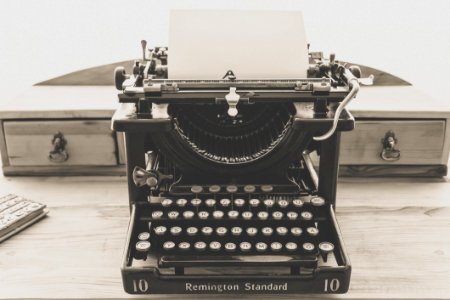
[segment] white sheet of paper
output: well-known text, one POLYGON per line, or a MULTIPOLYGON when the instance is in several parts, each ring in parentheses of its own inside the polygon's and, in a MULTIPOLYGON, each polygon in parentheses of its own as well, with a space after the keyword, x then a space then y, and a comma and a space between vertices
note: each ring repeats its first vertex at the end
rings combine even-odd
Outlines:
POLYGON ((169 50, 168 63, 168 78, 173 79, 221 79, 228 70, 232 70, 238 79, 261 79, 302 78, 306 77, 308 65, 308 52, 302 14, 300 11, 247 11, 215 10, 173 10, 170 16, 169 50))

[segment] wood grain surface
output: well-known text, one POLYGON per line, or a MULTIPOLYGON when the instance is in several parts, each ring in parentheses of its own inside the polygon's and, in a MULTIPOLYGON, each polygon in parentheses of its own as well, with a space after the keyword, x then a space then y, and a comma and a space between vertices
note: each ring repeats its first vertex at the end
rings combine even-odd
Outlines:
MULTIPOLYGON (((0 245, 0 298, 6 299, 31 298, 111 299, 136 297, 126 294, 122 289, 120 268, 129 214, 125 177, 32 177, 8 178, 0 177, 0 190, 3 194, 16 193, 48 205, 50 212, 48 217, 0 245)), ((392 299, 396 298, 435 299, 450 298, 450 182, 446 179, 382 179, 347 178, 340 180, 338 188, 337 215, 353 268, 350 290, 347 294, 332 296, 327 295, 313 296, 285 295, 276 298, 293 299, 303 297, 365 299, 392 299)), ((207 299, 213 296, 175 296, 148 296, 152 299, 163 298, 177 299, 182 298, 207 299)), ((259 299, 275 297, 257 295, 249 298, 259 299)), ((219 297, 231 299, 236 297, 223 295, 219 297)))

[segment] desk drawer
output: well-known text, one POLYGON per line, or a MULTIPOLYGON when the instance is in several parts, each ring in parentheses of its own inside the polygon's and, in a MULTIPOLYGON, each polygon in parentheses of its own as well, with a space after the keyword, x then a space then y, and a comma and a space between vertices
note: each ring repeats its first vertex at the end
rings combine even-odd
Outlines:
POLYGON ((4 121, 4 131, 9 163, 12 166, 85 166, 93 165, 104 166, 108 166, 117 165, 116 150, 114 134, 110 129, 110 120, 102 120, 51 121, 4 121), (59 136, 59 140, 54 138, 59 136))
POLYGON ((443 157, 443 150, 445 134, 445 120, 358 120, 354 131, 342 133, 340 156, 340 164, 345 165, 365 165, 372 164, 376 165, 393 164, 404 165, 441 164, 443 157), (393 160, 382 159, 381 154, 384 148, 383 141, 388 132, 394 133, 396 141, 394 149, 400 151, 398 158, 394 155, 390 157, 393 160))

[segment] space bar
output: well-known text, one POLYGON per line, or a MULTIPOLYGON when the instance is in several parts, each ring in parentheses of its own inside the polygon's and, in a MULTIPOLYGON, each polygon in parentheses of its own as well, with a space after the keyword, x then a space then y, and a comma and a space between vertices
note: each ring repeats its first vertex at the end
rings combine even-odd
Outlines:
POLYGON ((317 257, 314 255, 292 255, 288 256, 276 255, 258 255, 236 256, 194 256, 185 255, 181 256, 160 256, 158 263, 159 267, 230 267, 234 266, 247 267, 272 266, 282 266, 291 267, 295 266, 302 267, 315 268, 317 265, 317 257))

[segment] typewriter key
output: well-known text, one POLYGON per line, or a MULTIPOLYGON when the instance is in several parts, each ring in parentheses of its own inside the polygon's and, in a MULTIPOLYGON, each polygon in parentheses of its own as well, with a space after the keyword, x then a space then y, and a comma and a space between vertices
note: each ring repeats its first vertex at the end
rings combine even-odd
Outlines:
POLYGON ((168 241, 163 244, 163 249, 166 250, 173 250, 175 247, 175 243, 171 241, 168 241))
POLYGON ((182 232, 182 228, 178 226, 175 226, 170 229, 170 233, 175 236, 181 235, 179 234, 182 232))
POLYGON ((205 200, 205 202, 206 206, 210 207, 214 207, 216 204, 216 200, 214 199, 209 199, 205 200))
POLYGON ((218 185, 213 185, 209 187, 209 192, 212 193, 216 193, 220 192, 221 187, 218 185))
POLYGON ((292 235, 295 236, 301 236, 302 232, 302 229, 299 227, 292 227, 291 230, 290 229, 292 235))
POLYGON ((255 236, 256 236, 257 232, 258 234, 258 229, 254 227, 248 227, 246 230, 247 234, 252 237, 255 236))
POLYGON ((250 206, 253 207, 258 207, 260 204, 260 200, 258 199, 250 199, 249 202, 250 206))
POLYGON ((179 207, 185 207, 188 201, 186 199, 182 198, 181 198, 177 200, 176 203, 179 207))
POLYGON ((258 252, 264 252, 266 251, 268 247, 266 243, 262 242, 257 242, 259 243, 256 243, 255 247, 258 252))
POLYGON ((234 193, 238 191, 238 187, 234 185, 230 185, 226 187, 226 191, 229 193, 234 193))
POLYGON ((304 203, 301 199, 296 199, 292 201, 293 205, 298 208, 302 207, 304 203))
POLYGON ((305 252, 310 253, 314 251, 315 249, 315 248, 314 244, 307 242, 308 243, 304 243, 303 246, 302 246, 305 252))
POLYGON ((162 199, 161 205, 164 207, 168 207, 172 205, 173 204, 173 200, 169 199, 164 199, 163 201, 162 199))
POLYGON ((198 213, 198 217, 203 220, 208 218, 209 217, 209 213, 206 211, 201 211, 198 213))
POLYGON ((318 235, 319 234, 319 230, 315 227, 309 227, 305 230, 307 231, 309 235, 314 237, 318 235))
POLYGON ((215 211, 211 214, 213 214, 213 218, 216 219, 222 219, 224 215, 224 212, 222 211, 215 211))
POLYGON ((183 213, 183 217, 186 219, 192 219, 194 216, 195 215, 193 211, 184 211, 183 213))
POLYGON ((241 234, 243 230, 241 227, 233 227, 231 230, 231 231, 234 236, 238 236, 241 235, 241 234))
POLYGON ((191 187, 191 191, 192 193, 197 194, 203 192, 203 187, 201 186, 196 185, 191 187))
POLYGON ((179 215, 179 212, 177 211, 170 211, 168 214, 168 218, 171 219, 177 219, 179 215))
POLYGON ((281 250, 283 246, 282 245, 282 244, 278 242, 274 242, 270 244, 272 251, 275 251, 276 252, 281 250))
POLYGON ((229 242, 231 243, 226 243, 225 246, 224 245, 226 251, 229 252, 234 252, 236 249, 236 244, 229 242))
POLYGON ((265 236, 271 236, 273 233, 273 229, 270 227, 266 227, 262 228, 262 234, 265 236))
POLYGON ((191 246, 190 243, 186 242, 181 242, 178 246, 180 250, 186 251, 190 249, 191 246))
POLYGON ((281 208, 285 208, 289 206, 289 202, 287 200, 281 199, 283 200, 279 200, 278 203, 279 207, 281 208))
POLYGON ((332 243, 328 242, 321 242, 318 246, 319 250, 324 261, 325 262, 327 262, 328 254, 334 251, 334 246, 332 243))
POLYGON ((273 219, 277 220, 281 220, 283 217, 283 213, 278 211, 276 211, 272 213, 272 215, 273 219))
POLYGON ((307 211, 303 212, 301 214, 302 219, 307 220, 312 220, 313 217, 312 213, 311 213, 307 211))
POLYGON ((159 219, 163 216, 163 212, 161 211, 156 211, 152 212, 152 218, 155 219, 159 219))
POLYGON ((251 219, 253 215, 252 212, 246 211, 242 213, 242 215, 243 219, 248 220, 250 220, 251 219))
POLYGON ((273 191, 273 186, 271 185, 263 185, 260 187, 262 192, 267 193, 269 193, 273 191))
POLYGON ((289 220, 296 220, 298 217, 298 213, 290 211, 290 212, 287 213, 287 216, 289 220))
POLYGON ((148 232, 141 232, 138 236, 138 238, 140 241, 144 241, 149 240, 150 236, 150 233, 148 232))
POLYGON ((227 198, 224 198, 220 200, 220 205, 224 207, 229 207, 231 204, 231 200, 227 198))
POLYGON ((221 248, 221 244, 219 242, 215 241, 214 241, 210 243, 209 246, 212 251, 219 251, 221 248))
POLYGON ((203 235, 208 236, 212 234, 213 232, 213 228, 209 227, 203 227, 201 230, 203 234, 203 235))
POLYGON ((165 234, 167 232, 167 228, 164 226, 159 226, 154 229, 155 233, 155 234, 160 236, 165 234))
POLYGON ((247 252, 251 250, 252 245, 248 242, 241 242, 239 246, 241 251, 243 252, 247 252))
POLYGON ((268 199, 264 200, 264 205, 269 208, 273 207, 275 203, 275 201, 271 199, 268 199))
POLYGON ((205 250, 207 246, 205 242, 199 241, 200 242, 196 242, 194 245, 194 248, 199 251, 203 251, 205 250))
POLYGON ((267 212, 263 211, 262 211, 258 213, 258 218, 261 220, 267 220, 267 219, 269 215, 267 212))
POLYGON ((239 212, 234 210, 232 210, 228 212, 228 216, 230 219, 234 219, 238 218, 239 214, 239 212))
POLYGON ((223 227, 220 227, 216 228, 216 234, 219 236, 225 236, 227 232, 227 228, 223 227))
POLYGON ((324 205, 325 203, 325 202, 324 198, 320 197, 312 197, 310 201, 313 206, 319 207, 324 205))
POLYGON ((281 236, 285 236, 288 232, 288 229, 285 227, 284 227, 280 226, 282 227, 277 227, 276 230, 277 234, 281 236))
POLYGON ((249 193, 254 193, 256 191, 256 187, 252 185, 248 185, 244 186, 244 192, 249 193))
POLYGON ((197 234, 198 230, 196 227, 188 227, 186 230, 187 234, 190 236, 195 236, 197 234))
POLYGON ((288 242, 285 246, 286 248, 289 252, 293 252, 293 251, 297 250, 297 244, 292 242, 288 242))
POLYGON ((234 205, 236 205, 238 207, 243 207, 245 204, 245 200, 243 199, 237 198, 239 199, 235 199, 234 201, 234 205))
POLYGON ((143 253, 141 252, 146 252, 150 250, 151 244, 149 241, 138 241, 136 244, 136 249, 137 251, 143 253))
POLYGON ((200 200, 202 199, 196 198, 195 198, 191 200, 191 205, 195 207, 199 207, 200 206, 202 201, 200 200))

